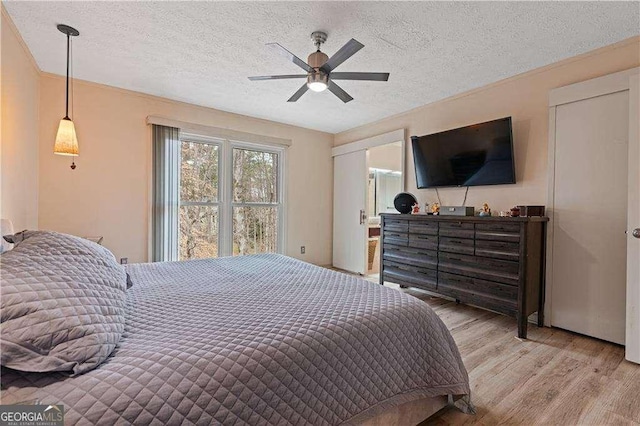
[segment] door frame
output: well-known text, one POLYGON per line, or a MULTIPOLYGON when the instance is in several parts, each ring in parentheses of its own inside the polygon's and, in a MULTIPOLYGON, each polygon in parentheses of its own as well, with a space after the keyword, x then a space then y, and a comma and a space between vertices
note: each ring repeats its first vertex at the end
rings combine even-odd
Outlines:
MULTIPOLYGON (((547 214, 549 218, 547 233, 545 302, 545 326, 551 326, 551 309, 553 289, 553 251, 554 243, 553 226, 554 222, 555 178, 556 128, 556 108, 561 105, 619 92, 630 90, 632 78, 640 73, 640 67, 626 70, 551 90, 549 94, 548 157, 548 177, 547 214)), ((630 153, 637 149, 638 141, 629 139, 629 145, 630 153)), ((640 320, 640 312, 635 320, 636 325, 640 320)), ((635 343, 635 345, 640 345, 640 335, 635 343)), ((627 281, 627 295, 629 295, 629 281, 627 281)), ((627 341, 627 345, 634 345, 634 343, 627 341)), ((630 96, 630 104, 633 104, 631 100, 633 96, 630 96)), ((630 120, 631 127, 634 120, 630 120)), ((626 323, 629 324, 629 316, 626 323)))
MULTIPOLYGON (((640 226, 640 119, 640 72, 630 77, 629 97, 630 101, 629 112, 630 119, 629 140, 629 189, 628 222, 632 229, 640 226), (635 116, 636 122, 632 122, 635 116)), ((636 263, 627 268, 626 317, 626 351, 625 355, 627 360, 640 364, 640 264, 636 263), (632 285, 635 278, 636 284, 632 285)), ((627 237, 627 254, 628 266, 632 262, 634 255, 640 253, 640 241, 627 237)))
MULTIPOLYGON (((398 142, 402 142, 402 158, 401 162, 402 174, 402 191, 406 190, 406 129, 399 129, 393 131, 348 143, 332 148, 332 158, 358 151, 366 151, 366 163, 365 167, 368 171, 369 165, 369 155, 368 150, 372 148, 398 142)), ((368 190, 365 193, 365 201, 364 210, 368 213, 368 190)), ((367 258, 365 255, 364 260, 364 271, 367 272, 367 258)), ((363 247, 367 248, 367 238, 363 242, 363 247)), ((368 180, 368 173, 362 178, 368 180)), ((334 214, 334 224, 336 219, 334 214)))

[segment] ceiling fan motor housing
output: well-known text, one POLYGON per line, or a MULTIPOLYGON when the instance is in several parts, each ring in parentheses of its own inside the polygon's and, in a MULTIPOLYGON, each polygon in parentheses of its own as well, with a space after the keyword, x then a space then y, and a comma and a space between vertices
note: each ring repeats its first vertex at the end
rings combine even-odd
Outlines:
POLYGON ((327 62, 328 56, 321 51, 317 51, 309 55, 307 62, 309 66, 313 68, 313 71, 308 73, 307 82, 308 87, 313 90, 318 91, 322 90, 327 87, 328 83, 328 77, 327 73, 320 68, 323 65, 327 62), (317 85, 318 89, 313 89, 314 86, 313 83, 321 83, 325 86, 318 86, 317 85))
POLYGON ((308 56, 308 58, 307 62, 309 66, 317 70, 319 68, 327 62, 329 58, 326 54, 320 51, 316 51, 308 56))

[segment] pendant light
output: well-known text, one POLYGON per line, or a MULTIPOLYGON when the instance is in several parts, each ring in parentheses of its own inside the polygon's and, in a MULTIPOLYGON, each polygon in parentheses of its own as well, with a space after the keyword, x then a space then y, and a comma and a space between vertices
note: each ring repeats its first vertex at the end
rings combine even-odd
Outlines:
MULTIPOLYGON (((67 53, 66 92, 66 97, 65 116, 60 122, 55 142, 54 149, 55 154, 70 156, 74 157, 79 155, 78 143, 74 124, 69 115, 69 98, 70 64, 70 50, 71 36, 78 36, 79 32, 75 29, 66 25, 61 24, 56 26, 58 30, 67 36, 67 53)), ((71 168, 73 171, 76 167, 75 162, 72 161, 71 168)))

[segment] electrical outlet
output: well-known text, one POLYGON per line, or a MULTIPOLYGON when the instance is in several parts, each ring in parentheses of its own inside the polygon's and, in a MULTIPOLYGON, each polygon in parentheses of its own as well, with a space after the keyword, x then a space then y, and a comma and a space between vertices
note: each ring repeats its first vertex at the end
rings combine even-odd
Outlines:
POLYGON ((126 258, 121 258, 120 260, 120 264, 128 264, 128 258, 124 257, 126 258))
POLYGON ((300 251, 301 254, 305 254, 306 250, 306 247, 305 246, 301 246, 300 251))

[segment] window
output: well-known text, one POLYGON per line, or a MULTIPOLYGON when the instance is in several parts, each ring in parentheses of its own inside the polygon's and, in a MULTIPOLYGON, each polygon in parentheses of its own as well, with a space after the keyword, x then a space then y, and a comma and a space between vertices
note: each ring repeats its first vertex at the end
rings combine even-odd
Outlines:
POLYGON ((232 212, 233 218, 233 255, 239 255, 270 252, 277 252, 279 196, 278 183, 278 154, 273 152, 258 151, 251 149, 233 148, 233 180, 232 184, 233 200, 232 212))
POLYGON ((260 145, 196 137, 192 135, 183 135, 181 139, 180 162, 179 260, 235 255, 282 252, 283 209, 282 174, 284 150, 260 145))
POLYGON ((219 223, 219 152, 221 147, 217 144, 186 140, 181 140, 180 158, 180 196, 179 219, 179 259, 187 259, 217 257, 219 253, 218 247, 219 223))

